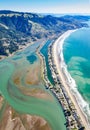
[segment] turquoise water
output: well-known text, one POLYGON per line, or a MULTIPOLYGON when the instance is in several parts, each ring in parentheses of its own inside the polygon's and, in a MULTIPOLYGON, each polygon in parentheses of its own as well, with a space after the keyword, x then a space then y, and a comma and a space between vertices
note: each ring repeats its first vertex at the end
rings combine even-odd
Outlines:
POLYGON ((53 80, 51 71, 49 66, 48 59, 48 48, 51 43, 51 42, 52 41, 48 40, 45 45, 44 45, 40 51, 43 55, 45 58, 47 71, 47 75, 50 82, 54 85, 54 80, 53 80))
POLYGON ((75 80, 77 85, 77 88, 80 93, 83 97, 84 100, 87 101, 88 105, 90 105, 90 28, 82 28, 84 29, 80 29, 73 33, 64 41, 63 50, 65 62, 67 64, 67 68, 71 75, 75 80))
MULTIPOLYGON (((27 113, 33 115, 37 115, 42 117, 48 122, 52 129, 53 130, 66 130, 66 128, 64 124, 65 122, 65 118, 62 109, 60 105, 57 101, 55 97, 48 91, 50 90, 46 90, 42 80, 37 86, 38 87, 36 88, 41 88, 42 85, 42 89, 47 92, 47 93, 51 95, 52 99, 53 100, 44 99, 33 97, 23 94, 23 92, 18 88, 16 84, 15 85, 12 79, 13 75, 18 71, 22 72, 23 75, 20 76, 21 81, 25 75, 27 71, 27 68, 25 73, 25 68, 32 67, 32 69, 35 64, 39 64, 40 62, 40 60, 38 56, 35 51, 36 51, 37 47, 39 47, 40 43, 37 43, 30 46, 21 52, 17 52, 13 57, 10 57, 6 59, 1 61, 0 64, 0 92, 4 97, 6 100, 17 112, 22 113, 27 113), (33 62, 34 62, 34 65, 30 63, 33 62), (28 60, 27 58, 28 56, 28 60), (37 57, 34 57, 35 56, 37 57)), ((21 83, 21 85, 27 88, 27 87, 23 80, 21 83)), ((0 116, 3 114, 3 110, 0 110, 0 116)), ((33 88, 36 87, 33 84, 33 88)), ((32 87, 32 86, 28 86, 31 87, 32 87)), ((2 109, 4 109, 3 107, 2 109)), ((47 51, 46 52, 47 54, 47 51)))

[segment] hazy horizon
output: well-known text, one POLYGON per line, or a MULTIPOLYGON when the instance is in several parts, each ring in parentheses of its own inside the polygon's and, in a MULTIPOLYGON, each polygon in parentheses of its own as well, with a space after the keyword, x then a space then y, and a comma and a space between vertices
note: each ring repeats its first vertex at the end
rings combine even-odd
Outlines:
POLYGON ((5 10, 0 10, 1 11, 9 11, 23 13, 34 13, 32 14, 36 13, 34 14, 38 13, 36 14, 47 15, 51 15, 59 17, 59 16, 68 15, 73 15, 71 16, 75 15, 79 15, 90 16, 90 13, 46 13, 40 12, 42 13, 38 12, 33 12, 29 11, 28 12, 26 11, 11 10, 7 10, 3 9, 5 10))
POLYGON ((2 0, 4 1, 0 1, 0 10, 9 10, 23 12, 27 12, 40 13, 44 13, 59 14, 74 14, 72 13, 77 14, 90 14, 90 0, 71 0, 73 1, 69 0, 68 1, 66 0, 52 0, 54 1, 50 0, 46 0, 44 1, 40 0, 36 1, 37 0, 32 1, 34 0, 26 0, 28 1, 23 0, 22 1, 14 0, 16 1, 8 0, 8 3, 7 0, 2 0))

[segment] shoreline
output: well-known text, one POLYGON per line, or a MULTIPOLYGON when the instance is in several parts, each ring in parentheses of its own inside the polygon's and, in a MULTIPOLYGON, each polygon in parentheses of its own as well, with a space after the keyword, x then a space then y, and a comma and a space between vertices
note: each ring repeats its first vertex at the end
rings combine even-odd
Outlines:
POLYGON ((42 40, 44 39, 40 39, 34 42, 33 40, 31 43, 29 43, 25 44, 27 45, 21 46, 19 44, 19 49, 14 52, 13 53, 8 55, 9 56, 0 55, 0 61, 4 60, 5 59, 9 58, 13 56, 17 53, 22 51, 26 49, 30 46, 34 44, 35 43, 44 41, 42 40))
POLYGON ((65 64, 62 51, 63 49, 63 44, 65 39, 72 33, 76 31, 77 30, 70 30, 66 32, 62 35, 54 42, 53 48, 52 52, 53 50, 53 56, 56 67, 60 78, 65 89, 67 93, 74 105, 78 114, 81 119, 82 122, 86 129, 87 130, 89 129, 88 120, 87 122, 86 116, 83 111, 80 107, 80 106, 74 93, 72 93, 71 89, 72 87, 70 86, 73 85, 73 83, 71 81, 71 77, 70 79, 68 78, 66 72, 67 74, 67 69, 65 64), (71 83, 71 85, 69 84, 71 83))
MULTIPOLYGON (((42 117, 45 119, 46 119, 47 122, 50 125, 50 128, 51 128, 51 126, 52 126, 53 129, 55 129, 55 126, 57 130, 58 130, 57 127, 60 127, 60 124, 58 123, 61 117, 61 115, 60 118, 57 118, 58 115, 58 111, 56 113, 54 113, 55 109, 54 108, 52 113, 52 104, 54 106, 56 105, 56 102, 55 105, 53 104, 54 102, 51 103, 48 103, 48 108, 47 109, 43 106, 43 104, 39 105, 39 107, 41 106, 42 108, 41 110, 43 110, 44 112, 40 111, 40 113, 39 112, 37 112, 34 110, 35 111, 35 114, 34 114, 34 112, 30 112, 33 113, 34 115, 37 115, 37 113, 42 117), (48 115, 48 113, 47 114, 44 114, 44 112, 47 112, 50 111, 49 113, 51 113, 51 114, 49 114, 49 116, 45 116, 48 115), (57 121, 56 119, 58 119, 58 122, 57 121), (54 119, 54 117, 56 118, 54 119), (50 107, 49 104, 50 104, 50 107), (43 109, 43 108, 45 108, 43 109), (45 109, 45 111, 44 110, 45 109), (40 114, 40 113, 42 113, 40 114), (56 115, 54 116, 54 115, 56 115), (43 107, 42 106, 43 106, 43 107), (55 123, 55 124, 54 124, 55 123), (52 124, 52 125, 51 125, 52 124)), ((24 111, 27 111, 27 113, 30 113, 28 111, 31 111, 29 110, 30 108, 27 108, 27 110, 24 111)), ((59 109, 59 107, 56 107, 56 110, 58 110, 59 109), (57 108, 58 108, 58 109, 57 108)), ((38 108, 38 106, 36 102, 36 108, 38 108)), ((23 108, 23 110, 25 109, 23 108)), ((46 104, 47 104, 45 101, 46 104)), ((20 104, 23 105, 23 104, 20 104)), ((35 105, 34 108, 35 108, 35 105)), ((39 110, 39 109, 36 109, 39 110)), ((33 106, 32 107, 33 108, 33 106)), ((32 110, 33 111, 33 109, 32 110)), ((51 102, 51 101, 50 102, 51 102)), ((28 103, 28 102, 27 103, 28 103)), ((24 106, 25 107, 25 106, 24 106)), ((20 107, 19 107, 20 108, 20 107)), ((26 108, 25 108, 26 109, 26 108)))
MULTIPOLYGON (((34 43, 28 43, 27 45, 23 46, 16 51, 11 54, 7 55, 9 56, 0 55, 0 61, 1 61, 5 59, 9 58, 13 56, 17 53, 22 51, 33 44, 34 43)), ((20 48, 20 45, 19 46, 20 48)))

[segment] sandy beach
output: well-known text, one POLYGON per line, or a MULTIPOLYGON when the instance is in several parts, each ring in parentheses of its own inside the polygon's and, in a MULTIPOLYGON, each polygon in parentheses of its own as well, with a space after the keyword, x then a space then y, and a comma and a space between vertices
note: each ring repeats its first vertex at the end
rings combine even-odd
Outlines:
POLYGON ((62 48, 64 41, 69 35, 75 31, 77 30, 70 30, 66 32, 58 38, 55 42, 53 46, 53 55, 55 64, 57 68, 58 73, 63 85, 64 86, 67 93, 74 105, 77 111, 77 113, 79 116, 81 120, 83 125, 84 125, 86 130, 89 130, 90 128, 88 124, 88 122, 85 115, 84 114, 80 107, 78 102, 77 101, 75 96, 70 89, 70 85, 71 85, 73 84, 68 81, 69 80, 71 79, 68 79, 68 76, 66 80, 66 78, 67 74, 66 76, 63 72, 64 66, 66 64, 62 64, 62 61, 64 63, 62 60, 64 59, 62 58, 63 56, 61 52, 62 52, 62 48), (60 52, 60 56, 59 54, 60 52))

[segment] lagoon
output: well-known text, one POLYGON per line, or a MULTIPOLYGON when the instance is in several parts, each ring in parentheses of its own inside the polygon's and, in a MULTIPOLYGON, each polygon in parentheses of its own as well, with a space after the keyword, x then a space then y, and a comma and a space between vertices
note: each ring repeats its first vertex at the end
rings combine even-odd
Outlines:
POLYGON ((45 89, 45 87, 42 79, 40 74, 40 59, 37 55, 36 52, 37 46, 38 48, 41 43, 36 43, 28 47, 24 50, 20 52, 18 52, 12 57, 10 57, 4 60, 0 61, 0 92, 6 100, 17 112, 26 114, 37 115, 42 117, 48 122, 52 129, 53 130, 66 130, 66 128, 64 124, 65 122, 65 118, 62 109, 60 105, 56 99, 50 91, 45 89), (47 98, 43 97, 45 98, 36 97, 35 92, 33 96, 32 93, 30 93, 35 91, 36 92, 42 91, 44 93, 47 98), (34 60, 33 60, 32 55, 33 53, 35 55, 34 60), (31 58, 29 59, 28 61, 27 57, 31 58), (34 61, 35 62, 31 62, 29 60, 34 61), (34 77, 34 81, 33 79, 34 77), (37 60, 36 58, 37 57, 37 60))

